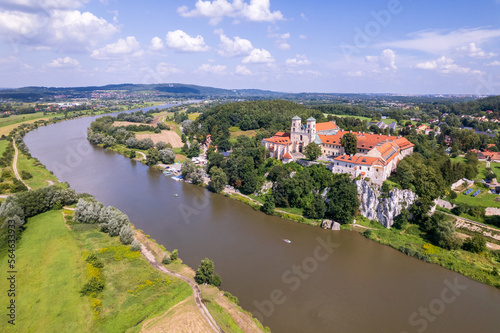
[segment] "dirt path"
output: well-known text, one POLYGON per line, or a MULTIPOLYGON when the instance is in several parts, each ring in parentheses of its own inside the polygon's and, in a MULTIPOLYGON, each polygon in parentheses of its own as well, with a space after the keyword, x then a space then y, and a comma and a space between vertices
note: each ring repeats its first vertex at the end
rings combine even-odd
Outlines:
POLYGON ((14 138, 13 140, 13 144, 15 152, 13 160, 13 164, 12 167, 15 175, 17 179, 21 181, 27 188, 29 190, 31 190, 30 186, 26 183, 23 181, 18 172, 17 168, 18 150, 14 138))
MULTIPOLYGON (((486 246, 490 249, 495 250, 500 250, 500 245, 494 243, 486 242, 486 246)), ((465 240, 466 239, 472 237, 469 235, 457 232, 457 234, 460 238, 465 240)))
POLYGON ((198 285, 191 279, 187 277, 169 270, 159 263, 149 249, 143 244, 141 244, 141 252, 151 265, 158 270, 165 273, 183 280, 189 284, 193 291, 194 298, 197 306, 200 312, 206 320, 214 332, 224 332, 218 325, 215 321, 202 301, 202 297, 201 292, 198 285))
POLYGON ((147 156, 142 152, 136 151, 136 154, 140 154, 143 158, 143 159, 147 159, 147 156))

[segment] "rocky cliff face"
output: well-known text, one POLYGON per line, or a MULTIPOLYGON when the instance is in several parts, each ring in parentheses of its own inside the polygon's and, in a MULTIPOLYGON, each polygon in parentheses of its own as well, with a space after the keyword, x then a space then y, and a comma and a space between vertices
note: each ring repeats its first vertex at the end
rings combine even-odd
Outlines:
POLYGON ((360 180, 355 182, 357 186, 361 204, 360 207, 360 213, 369 219, 378 221, 387 228, 389 228, 393 225, 395 217, 400 214, 401 210, 404 208, 408 209, 417 198, 416 194, 408 190, 403 190, 395 189, 391 190, 385 198, 381 198, 381 192, 377 189, 371 187, 369 183, 363 180, 360 180))

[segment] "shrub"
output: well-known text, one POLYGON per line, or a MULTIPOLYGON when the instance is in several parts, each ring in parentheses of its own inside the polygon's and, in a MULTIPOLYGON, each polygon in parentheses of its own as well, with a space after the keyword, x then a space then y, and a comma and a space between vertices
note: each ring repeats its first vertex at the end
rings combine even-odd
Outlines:
POLYGON ((464 250, 475 253, 479 253, 485 251, 486 249, 486 242, 485 238, 478 234, 477 234, 472 237, 465 240, 462 247, 464 250))
POLYGON ((89 279, 89 281, 81 288, 80 292, 82 296, 89 295, 96 292, 100 292, 105 289, 104 288, 104 282, 100 279, 94 276, 89 279))
POLYGON ((162 259, 162 264, 166 264, 167 265, 171 263, 171 260, 168 254, 169 253, 165 253, 165 254, 162 259))
POLYGON ((179 259, 178 258, 178 251, 179 250, 175 249, 171 252, 170 257, 172 261, 179 259))
POLYGON ((121 230, 119 234, 121 243, 125 245, 131 244, 134 238, 134 234, 129 224, 125 224, 121 229, 121 230))
POLYGON ((220 286, 222 282, 220 276, 214 273, 214 262, 207 258, 206 258, 201 261, 201 263, 196 271, 195 277, 195 281, 199 284, 203 284, 205 283, 210 284, 216 286, 220 286))
POLYGON ((104 267, 104 263, 99 259, 95 253, 91 253, 87 256, 86 261, 96 268, 102 268, 104 267))
POLYGON ((363 234, 365 237, 370 239, 373 233, 373 230, 371 229, 366 229, 363 233, 363 234))
POLYGON ((32 174, 28 172, 25 170, 21 170, 20 175, 22 179, 29 179, 33 178, 32 174))
POLYGON ((224 292, 224 296, 225 296, 233 303, 237 305, 239 305, 239 299, 235 296, 228 292, 224 292))
POLYGON ((132 243, 130 247, 130 250, 133 251, 140 251, 141 249, 141 243, 137 240, 135 239, 132 243))

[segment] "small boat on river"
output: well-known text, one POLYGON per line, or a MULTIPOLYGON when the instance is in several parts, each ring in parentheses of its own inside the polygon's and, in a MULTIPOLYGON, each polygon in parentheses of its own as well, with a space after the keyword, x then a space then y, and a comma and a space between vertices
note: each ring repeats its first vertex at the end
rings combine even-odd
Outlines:
POLYGON ((283 241, 289 244, 292 242, 288 239, 283 239, 283 241))

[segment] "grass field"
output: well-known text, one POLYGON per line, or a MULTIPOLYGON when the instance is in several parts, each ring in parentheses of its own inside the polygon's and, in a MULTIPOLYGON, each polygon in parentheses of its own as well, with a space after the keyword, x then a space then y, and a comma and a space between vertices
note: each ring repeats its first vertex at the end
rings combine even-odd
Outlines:
MULTIPOLYGON (((17 246, 16 257, 17 283, 16 303, 18 307, 15 330, 10 329, 6 324, 6 320, 1 320, 0 327, 1 332, 34 332, 38 331, 67 332, 89 332, 92 325, 92 314, 90 303, 79 295, 79 291, 85 280, 85 269, 86 265, 81 256, 81 249, 75 241, 71 231, 67 229, 60 211, 51 211, 29 219, 26 230, 17 246)), ((0 285, 2 290, 7 290, 6 279, 1 279, 0 285)), ((3 272, 7 271, 6 260, 2 260, 0 266, 3 272)), ((2 296, 2 300, 7 301, 6 297, 2 296)))
POLYGON ((241 135, 247 136, 250 137, 255 137, 257 134, 258 133, 254 130, 250 130, 246 131, 241 131, 231 132, 231 138, 236 138, 241 135))
POLYGON ((0 156, 5 152, 6 148, 10 143, 10 141, 4 140, 0 140, 0 156))
POLYGON ((20 175, 22 170, 24 170, 30 173, 34 177, 29 179, 23 179, 32 189, 36 189, 50 185, 48 181, 52 181, 54 183, 58 183, 57 177, 50 173, 47 169, 40 165, 36 166, 34 159, 30 159, 20 152, 18 155, 17 168, 20 175))
POLYGON ((488 190, 483 187, 473 186, 473 191, 469 195, 465 195, 459 192, 457 198, 452 201, 455 203, 463 203, 467 204, 471 206, 484 207, 500 207, 500 202, 493 200, 499 197, 498 195, 488 192, 488 190), (475 197, 472 197, 472 194, 478 190, 481 190, 481 193, 475 197))

